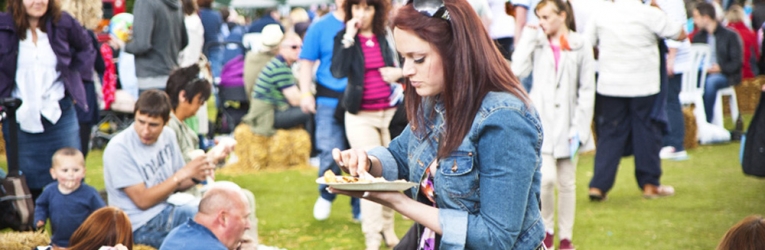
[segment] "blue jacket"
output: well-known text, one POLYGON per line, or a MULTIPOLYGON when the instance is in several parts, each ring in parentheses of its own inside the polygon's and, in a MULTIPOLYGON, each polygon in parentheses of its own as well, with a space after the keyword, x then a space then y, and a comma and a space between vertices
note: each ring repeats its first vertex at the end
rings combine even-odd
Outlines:
MULTIPOLYGON (((92 79, 96 52, 93 47, 91 39, 86 30, 75 19, 63 11, 59 20, 55 25, 50 19, 45 23, 50 40, 51 46, 57 58, 56 70, 60 72, 67 94, 71 95, 80 108, 88 111, 83 79, 92 79)), ((15 80, 16 76, 18 56, 19 38, 12 16, 8 13, 2 12, 0 16, 0 97, 10 97, 16 84, 15 80)))
MULTIPOLYGON (((465 137, 461 145, 446 158, 438 161, 439 167, 434 177, 436 204, 439 209, 439 222, 443 231, 439 249, 535 249, 544 239, 544 228, 540 213, 540 197, 542 126, 536 111, 509 93, 491 92, 485 96, 472 124, 470 131, 465 137)), ((370 150, 369 154, 378 158, 383 165, 383 177, 388 180, 403 179, 419 183, 431 162, 435 159, 440 135, 444 130, 443 118, 444 110, 442 103, 424 105, 426 114, 435 109, 435 116, 423 122, 427 133, 419 134, 407 126, 400 136, 393 140, 387 148, 380 147, 370 150)), ((419 184, 411 190, 414 196, 419 195, 419 184)))

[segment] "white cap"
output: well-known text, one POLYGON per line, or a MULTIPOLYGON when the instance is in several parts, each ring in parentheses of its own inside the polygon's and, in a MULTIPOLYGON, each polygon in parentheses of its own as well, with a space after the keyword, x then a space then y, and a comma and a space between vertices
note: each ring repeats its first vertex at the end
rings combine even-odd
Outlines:
POLYGON ((279 25, 275 24, 269 24, 264 27, 261 33, 261 42, 262 46, 267 47, 273 47, 278 46, 282 39, 283 39, 284 35, 279 25))

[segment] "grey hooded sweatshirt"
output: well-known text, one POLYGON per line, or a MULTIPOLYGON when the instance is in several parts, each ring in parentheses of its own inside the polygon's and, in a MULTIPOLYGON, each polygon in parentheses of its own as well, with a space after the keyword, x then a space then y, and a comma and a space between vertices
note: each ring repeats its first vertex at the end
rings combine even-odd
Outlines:
POLYGON ((135 65, 137 77, 142 78, 149 77, 168 76, 172 70, 178 67, 178 54, 188 43, 188 39, 180 0, 136 0, 133 11, 134 16, 132 40, 126 44, 125 51, 135 55, 135 65))

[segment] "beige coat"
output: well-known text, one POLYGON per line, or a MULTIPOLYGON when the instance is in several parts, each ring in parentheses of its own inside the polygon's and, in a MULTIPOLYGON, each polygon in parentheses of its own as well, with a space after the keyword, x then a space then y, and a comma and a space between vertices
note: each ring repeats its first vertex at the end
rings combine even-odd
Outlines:
POLYGON ((593 48, 585 38, 571 30, 567 38, 571 50, 561 50, 558 68, 556 72, 554 56, 549 41, 544 33, 534 29, 526 27, 512 57, 512 70, 519 77, 526 77, 533 71, 533 83, 530 95, 531 99, 540 115, 543 127, 544 137, 542 148, 542 153, 551 154, 556 158, 570 157, 569 139, 578 133, 582 145, 591 145, 591 123, 593 119, 595 94, 595 80, 593 48))

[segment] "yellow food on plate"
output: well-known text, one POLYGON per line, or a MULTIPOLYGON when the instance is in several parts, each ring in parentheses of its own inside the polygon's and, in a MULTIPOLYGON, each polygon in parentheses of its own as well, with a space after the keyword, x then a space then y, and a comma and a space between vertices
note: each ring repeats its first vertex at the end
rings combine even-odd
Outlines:
POLYGON ((326 183, 337 183, 337 179, 335 174, 330 170, 328 170, 324 172, 323 176, 326 183))

